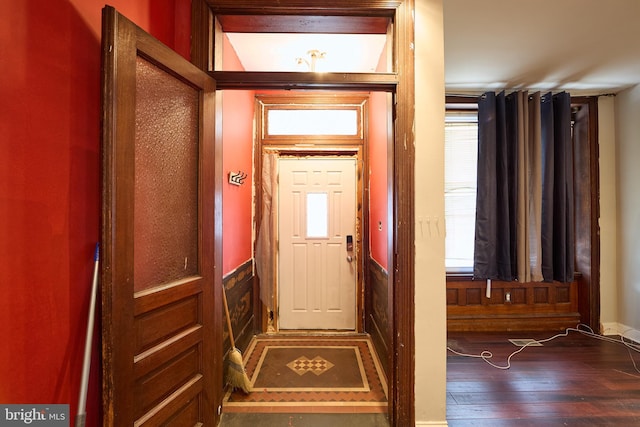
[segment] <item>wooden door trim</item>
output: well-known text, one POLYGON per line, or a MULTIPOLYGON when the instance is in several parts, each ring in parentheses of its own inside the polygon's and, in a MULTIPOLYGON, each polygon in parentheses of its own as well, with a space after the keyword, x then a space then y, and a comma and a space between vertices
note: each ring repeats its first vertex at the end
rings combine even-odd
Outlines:
MULTIPOLYGON (((127 354, 133 354, 134 334, 132 328, 124 327, 125 319, 121 316, 112 316, 112 300, 123 299, 118 295, 128 293, 133 296, 133 283, 128 274, 132 267, 114 270, 114 253, 126 254, 127 260, 132 258, 133 246, 122 239, 116 239, 110 231, 114 225, 114 218, 128 215, 127 205, 132 204, 133 195, 131 191, 120 195, 115 177, 110 175, 111 170, 120 169, 129 171, 128 175, 116 179, 133 181, 133 150, 116 150, 115 144, 111 147, 114 151, 107 152, 103 143, 103 159, 102 182, 106 183, 111 181, 111 185, 102 185, 102 238, 101 258, 102 308, 103 398, 103 426, 115 425, 114 390, 120 389, 119 378, 114 372, 122 372, 130 379, 133 375, 133 363, 125 363, 120 359, 103 356, 111 353, 113 348, 122 348, 127 354), (116 197, 120 200, 126 198, 131 203, 107 204, 104 201, 113 201, 116 197), (112 286, 121 282, 124 286, 112 286), (119 329, 123 333, 112 333, 119 329), (127 167, 117 166, 124 163, 127 167)), ((103 99, 113 99, 135 91, 135 81, 131 78, 115 86, 114 81, 128 69, 132 67, 136 57, 132 55, 125 60, 121 57, 117 63, 106 51, 116 45, 130 44, 135 43, 135 32, 130 26, 122 25, 114 9, 108 8, 103 12, 102 32, 104 69, 114 74, 112 78, 105 78, 102 83, 103 99)), ((134 125, 114 127, 103 126, 103 141, 119 141, 131 139, 135 132, 134 125)), ((107 109, 103 106, 103 123, 123 122, 124 117, 131 114, 123 109, 107 109)), ((118 408, 118 415, 125 419, 133 419, 134 410, 132 398, 128 404, 118 408)), ((128 307, 124 311, 133 312, 133 300, 128 307)))
POLYGON ((585 200, 581 201, 588 206, 588 227, 576 230, 576 239, 580 239, 584 245, 589 245, 584 251, 589 257, 577 257, 576 269, 581 273, 577 280, 581 287, 586 288, 586 293, 581 290, 579 299, 581 322, 588 325, 595 331, 601 331, 600 316, 601 309, 600 298, 600 260, 601 254, 599 220, 600 215, 599 194, 600 189, 599 178, 599 152, 598 129, 598 97, 581 97, 571 97, 572 105, 579 105, 588 109, 588 127, 587 146, 582 148, 581 152, 574 155, 580 155, 588 164, 588 172, 583 175, 584 181, 575 184, 589 190, 583 192, 585 200))
POLYGON ((268 72, 269 78, 265 80, 265 72, 217 71, 209 71, 209 73, 217 82, 218 89, 245 89, 258 90, 281 89, 292 90, 296 89, 321 90, 340 90, 353 92, 362 90, 371 91, 394 92, 399 82, 397 73, 361 73, 357 74, 339 73, 320 73, 280 72, 268 72))
MULTIPOLYGON (((203 70, 212 71, 212 62, 215 14, 262 14, 368 16, 393 16, 393 29, 394 43, 393 56, 394 72, 398 77, 394 83, 388 82, 393 89, 395 105, 394 113, 395 135, 388 172, 392 179, 388 195, 392 201, 393 221, 389 227, 395 231, 389 256, 389 321, 392 326, 387 339, 392 344, 389 359, 391 369, 389 375, 389 418, 394 426, 415 425, 415 359, 415 339, 414 334, 415 312, 414 300, 415 292, 415 217, 414 186, 415 139, 413 128, 415 113, 414 32, 413 16, 415 0, 281 0, 277 2, 265 0, 193 0, 192 62, 203 70)), ((251 85, 243 88, 250 89, 270 81, 274 73, 255 73, 251 85)), ((318 81, 304 73, 300 73, 310 78, 298 77, 297 88, 317 88, 318 81)), ((287 82, 280 82, 281 86, 275 86, 270 88, 291 89, 287 82)), ((360 90, 380 90, 363 83, 360 90)), ((222 309, 216 305, 216 310, 222 309)))

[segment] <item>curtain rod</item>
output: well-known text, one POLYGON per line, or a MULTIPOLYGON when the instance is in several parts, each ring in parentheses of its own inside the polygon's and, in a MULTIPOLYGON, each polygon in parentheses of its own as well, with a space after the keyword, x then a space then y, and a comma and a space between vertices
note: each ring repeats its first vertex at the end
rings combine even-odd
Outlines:
POLYGON ((480 92, 464 92, 460 93, 450 92, 445 92, 445 96, 449 97, 466 98, 476 98, 487 92, 501 93, 500 92, 510 93, 518 91, 528 91, 530 94, 538 92, 542 94, 551 93, 554 95, 558 93, 565 92, 569 93, 573 97, 614 97, 618 94, 614 92, 598 93, 594 93, 577 90, 571 90, 567 89, 559 90, 524 89, 518 89, 508 88, 506 89, 490 89, 480 92))
POLYGON ((531 94, 539 92, 539 93, 544 94, 550 93, 555 95, 562 92, 571 93, 567 90, 560 90, 556 91, 552 90, 526 89, 489 89, 481 92, 467 93, 455 93, 445 92, 445 96, 449 97, 468 98, 476 98, 488 92, 492 92, 499 93, 504 92, 508 94, 516 92, 523 92, 525 91, 531 94))

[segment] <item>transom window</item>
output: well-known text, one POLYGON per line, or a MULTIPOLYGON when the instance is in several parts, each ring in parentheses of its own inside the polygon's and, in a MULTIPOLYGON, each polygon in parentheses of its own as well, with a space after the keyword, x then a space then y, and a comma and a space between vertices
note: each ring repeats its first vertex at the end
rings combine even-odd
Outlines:
POLYGON ((364 140, 364 117, 367 113, 366 107, 368 96, 357 94, 338 95, 317 93, 312 96, 304 94, 292 94, 280 95, 262 94, 256 95, 258 106, 256 117, 262 143, 268 145, 310 145, 323 144, 332 146, 362 144, 364 140))
POLYGON ((282 135, 333 135, 358 136, 358 110, 354 109, 298 109, 269 109, 267 120, 268 127, 267 134, 273 136, 282 135))

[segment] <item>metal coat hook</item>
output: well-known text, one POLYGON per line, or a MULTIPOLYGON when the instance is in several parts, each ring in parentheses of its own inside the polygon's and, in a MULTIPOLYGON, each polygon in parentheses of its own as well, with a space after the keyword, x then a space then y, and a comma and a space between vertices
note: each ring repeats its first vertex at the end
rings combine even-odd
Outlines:
POLYGON ((239 186, 243 184, 245 179, 249 176, 244 172, 240 171, 236 172, 229 172, 229 183, 235 185, 239 186))

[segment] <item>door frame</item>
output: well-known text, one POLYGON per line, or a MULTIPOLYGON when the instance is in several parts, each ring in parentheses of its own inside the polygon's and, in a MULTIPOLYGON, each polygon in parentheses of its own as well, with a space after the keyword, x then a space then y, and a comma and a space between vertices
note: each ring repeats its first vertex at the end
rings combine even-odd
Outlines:
MULTIPOLYGON (((415 117, 414 20, 415 0, 390 0, 380 1, 350 0, 281 0, 277 2, 266 0, 192 0, 192 62, 215 77, 219 89, 315 89, 385 91, 394 94, 394 142, 389 148, 390 154, 388 169, 389 183, 388 198, 391 202, 392 218, 390 225, 388 265, 389 301, 388 318, 391 326, 387 339, 391 346, 389 354, 389 418, 393 426, 415 425, 415 403, 413 391, 415 387, 415 305, 415 202, 412 196, 415 192, 415 136, 413 130, 415 117), (220 46, 214 45, 215 32, 220 30, 215 15, 244 15, 373 16, 383 16, 392 19, 393 53, 394 72, 381 74, 313 73, 274 73, 214 71, 213 64, 220 52, 220 46)), ((217 303, 214 310, 222 311, 217 303)))

